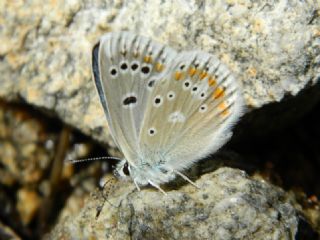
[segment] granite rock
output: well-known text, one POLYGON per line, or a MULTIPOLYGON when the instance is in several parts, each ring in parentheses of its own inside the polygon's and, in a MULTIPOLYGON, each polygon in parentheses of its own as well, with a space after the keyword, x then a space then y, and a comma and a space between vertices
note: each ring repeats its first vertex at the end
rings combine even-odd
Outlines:
POLYGON ((189 184, 176 189, 167 189, 167 196, 154 189, 144 189, 140 192, 136 190, 134 186, 118 182, 108 194, 108 200, 105 204, 100 215, 96 218, 97 208, 103 200, 100 193, 89 199, 79 214, 67 217, 56 226, 47 239, 174 239, 211 239, 220 240, 236 239, 257 240, 294 239, 297 229, 298 218, 295 211, 283 191, 263 181, 250 178, 242 171, 229 168, 220 168, 214 172, 205 174, 195 182, 201 187, 197 189, 189 184))
MULTIPOLYGON (((15 1, 5 0, 0 2, 0 72, 0 98, 10 101, 22 101, 55 115, 64 122, 101 141, 114 146, 107 128, 105 118, 92 82, 90 69, 91 47, 102 34, 112 31, 129 30, 149 37, 179 50, 200 49, 217 55, 234 73, 242 83, 247 109, 259 109, 266 106, 302 94, 305 100, 292 107, 282 107, 277 113, 272 106, 270 112, 261 114, 261 120, 267 116, 278 116, 293 108, 297 116, 319 102, 320 56, 320 13, 318 0, 299 1, 295 0, 255 1, 251 0, 191 1, 170 1, 166 0, 146 1, 141 0, 129 1, 124 0, 106 1, 99 0, 35 1, 15 1)), ((161 234, 175 238, 187 236, 195 239, 212 235, 219 239, 231 239, 234 235, 240 239, 291 239, 297 230, 297 218, 284 192, 269 184, 248 178, 240 171, 224 168, 213 173, 205 174, 197 182, 204 187, 197 191, 189 186, 169 190, 166 197, 155 191, 146 189, 139 193, 126 185, 119 185, 109 200, 121 205, 116 208, 106 205, 99 218, 95 221, 95 210, 101 199, 90 199, 79 215, 71 209, 63 211, 63 215, 73 214, 60 222, 48 238, 63 236, 70 239, 74 236, 86 238, 93 236, 98 238, 107 236, 111 239, 130 238, 136 239, 157 237, 161 234)), ((20 168, 27 172, 28 179, 22 178, 23 182, 38 183, 49 163, 46 155, 38 168, 40 175, 32 174, 34 169, 23 168, 14 161, 16 154, 27 155, 33 152, 37 143, 32 137, 38 138, 37 128, 24 138, 16 138, 23 148, 17 150, 7 142, 3 143, 6 158, 2 162, 0 183, 10 187, 19 180, 20 168)), ((26 121, 21 124, 23 133, 32 129, 33 121, 26 121)), ((0 134, 7 134, 6 130, 0 125, 0 134)), ((82 206, 83 202, 79 201, 75 205, 82 206)), ((33 219, 33 213, 27 219, 33 219)), ((258 122, 254 115, 253 121, 258 122)))
POLYGON ((76 132, 71 132, 67 138, 70 144, 64 144, 61 137, 63 132, 62 125, 58 123, 57 119, 49 118, 28 106, 0 101, 0 216, 0 239, 18 239, 20 238, 9 237, 10 229, 22 239, 38 239, 43 232, 47 231, 53 226, 49 219, 55 219, 59 212, 63 202, 68 198, 68 203, 64 204, 64 210, 61 214, 62 217, 65 211, 68 216, 73 211, 78 211, 85 198, 96 188, 98 177, 101 171, 101 162, 97 161, 82 170, 71 164, 63 164, 63 160, 80 158, 89 154, 92 144, 85 140, 79 142, 71 141, 76 138, 76 132), (56 157, 61 148, 66 148, 64 145, 68 145, 66 153, 59 158, 56 157), (60 170, 55 166, 62 161, 60 170))
MULTIPOLYGON (((243 84, 247 107, 254 109, 270 103, 281 101, 285 96, 293 96, 320 81, 320 29, 319 4, 318 0, 299 1, 276 0, 271 2, 247 0, 201 1, 145 1, 141 0, 129 1, 122 0, 108 1, 97 0, 93 1, 33 1, 29 2, 5 0, 0 3, 0 42, 0 70, 2 74, 0 80, 0 97, 11 100, 19 98, 28 103, 54 112, 64 121, 99 140, 113 144, 106 126, 106 122, 91 80, 90 65, 90 54, 93 43, 105 32, 127 30, 147 36, 178 49, 201 49, 215 54, 230 67, 243 84)), ((318 102, 319 94, 314 97, 318 102)))

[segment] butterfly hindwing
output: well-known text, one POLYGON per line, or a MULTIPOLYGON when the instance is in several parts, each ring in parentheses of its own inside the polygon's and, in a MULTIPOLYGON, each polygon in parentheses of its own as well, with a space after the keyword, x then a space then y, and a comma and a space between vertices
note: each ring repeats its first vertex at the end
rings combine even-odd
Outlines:
POLYGON ((215 57, 209 54, 197 51, 181 53, 177 59, 173 62, 170 71, 155 86, 154 91, 150 94, 140 137, 140 143, 145 149, 144 151, 152 154, 148 157, 157 161, 162 160, 168 169, 180 170, 189 166, 195 161, 218 149, 231 137, 231 127, 241 114, 243 103, 240 91, 240 87, 228 69, 215 57))

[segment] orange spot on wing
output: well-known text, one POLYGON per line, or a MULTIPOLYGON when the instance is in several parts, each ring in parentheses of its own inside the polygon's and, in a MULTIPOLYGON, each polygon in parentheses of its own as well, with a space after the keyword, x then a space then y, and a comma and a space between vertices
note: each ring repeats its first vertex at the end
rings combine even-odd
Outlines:
POLYGON ((221 111, 220 114, 222 117, 225 117, 230 114, 230 112, 227 104, 225 103, 227 102, 223 102, 218 105, 218 109, 221 111))
POLYGON ((159 73, 160 72, 164 69, 164 65, 158 62, 157 64, 156 62, 156 69, 159 73))
POLYGON ((196 69, 191 67, 189 70, 189 74, 191 77, 195 75, 197 71, 196 69))
POLYGON ((219 110, 223 111, 227 109, 227 104, 224 102, 223 102, 219 104, 218 107, 219 110))
POLYGON ((175 79, 176 81, 177 79, 177 81, 181 79, 182 75, 182 73, 178 71, 176 72, 175 73, 175 77, 174 75, 175 79))
POLYGON ((203 79, 208 76, 208 73, 204 71, 200 74, 200 80, 204 80, 203 79))
POLYGON ((216 85, 216 79, 214 77, 210 77, 208 81, 209 86, 213 86, 216 85))
POLYGON ((147 63, 151 63, 152 61, 152 60, 151 56, 145 56, 144 58, 144 62, 147 63))
POLYGON ((218 87, 214 92, 212 96, 215 100, 216 99, 224 96, 225 92, 223 88, 222 87, 218 87))

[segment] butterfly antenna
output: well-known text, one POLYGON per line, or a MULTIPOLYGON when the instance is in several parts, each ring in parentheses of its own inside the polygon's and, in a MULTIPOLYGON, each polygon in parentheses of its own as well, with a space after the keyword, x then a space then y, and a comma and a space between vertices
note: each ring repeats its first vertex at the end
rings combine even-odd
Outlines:
POLYGON ((121 161, 121 159, 116 157, 108 157, 104 156, 106 157, 96 157, 92 158, 80 159, 75 159, 67 160, 64 162, 71 164, 73 164, 83 162, 91 161, 102 160, 111 159, 121 161))

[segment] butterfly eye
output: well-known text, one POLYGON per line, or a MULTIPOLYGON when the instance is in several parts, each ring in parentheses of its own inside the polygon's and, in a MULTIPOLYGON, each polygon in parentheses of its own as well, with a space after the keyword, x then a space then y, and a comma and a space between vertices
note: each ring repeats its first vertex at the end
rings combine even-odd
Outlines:
POLYGON ((128 176, 130 175, 129 166, 127 162, 125 162, 125 163, 122 170, 125 175, 128 176))

